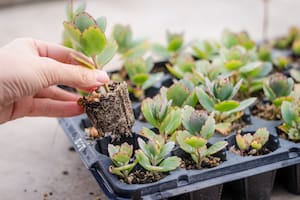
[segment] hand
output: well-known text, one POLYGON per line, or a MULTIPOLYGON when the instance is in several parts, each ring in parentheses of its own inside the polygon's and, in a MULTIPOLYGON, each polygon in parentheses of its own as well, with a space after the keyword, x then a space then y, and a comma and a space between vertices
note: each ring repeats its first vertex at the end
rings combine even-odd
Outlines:
POLYGON ((106 72, 98 70, 91 70, 78 65, 69 54, 74 51, 59 45, 44 42, 32 39, 21 38, 17 39, 0 49, 0 123, 26 116, 40 116, 63 117, 71 116, 81 114, 83 111, 77 104, 78 95, 67 92, 54 85, 60 84, 67 85, 89 91, 98 87, 109 81, 109 77, 107 76, 106 72))

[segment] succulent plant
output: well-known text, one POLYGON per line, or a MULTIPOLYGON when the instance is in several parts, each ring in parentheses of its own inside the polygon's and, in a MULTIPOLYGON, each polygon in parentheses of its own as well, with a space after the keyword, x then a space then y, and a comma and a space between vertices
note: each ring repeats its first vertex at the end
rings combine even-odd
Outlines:
POLYGON ((247 63, 251 60, 250 53, 244 48, 240 46, 236 46, 234 47, 230 48, 232 49, 221 48, 220 53, 221 59, 223 60, 224 66, 227 71, 232 71, 237 70, 241 67, 247 63))
POLYGON ((178 79, 180 79, 184 78, 187 74, 191 74, 195 68, 195 63, 194 59, 190 56, 189 55, 181 54, 176 60, 171 63, 166 65, 167 70, 175 77, 178 79))
POLYGON ((203 59, 210 59, 217 55, 219 50, 220 46, 216 41, 205 40, 203 41, 194 41, 191 45, 191 47, 193 51, 193 55, 198 58, 203 59))
POLYGON ((292 49, 294 54, 298 56, 300 55, 300 39, 298 39, 294 41, 292 45, 292 49))
POLYGON ((195 85, 204 84, 205 84, 205 78, 209 78, 207 79, 212 80, 217 79, 218 75, 222 74, 223 70, 223 68, 221 65, 219 66, 206 60, 199 60, 195 62, 195 69, 193 70, 193 74, 194 78, 198 81, 193 81, 195 85))
POLYGON ((174 156, 169 156, 175 145, 175 143, 171 141, 165 143, 163 136, 159 135, 157 135, 149 129, 145 129, 148 133, 152 135, 153 137, 146 142, 142 139, 138 137, 138 142, 140 149, 135 151, 136 158, 139 164, 145 169, 151 172, 168 172, 174 170, 180 165, 181 161, 180 157, 174 156))
POLYGON ((238 46, 238 45, 243 47, 246 49, 252 49, 255 47, 255 43, 249 36, 247 32, 235 33, 231 32, 228 30, 224 30, 222 34, 222 38, 221 39, 223 46, 224 46, 229 49, 233 47, 238 46))
POLYGON ((137 160, 132 161, 133 147, 132 145, 128 145, 128 143, 124 143, 120 145, 116 145, 109 144, 108 147, 109 156, 113 163, 113 167, 112 164, 109 168, 110 173, 115 174, 121 177, 125 180, 125 182, 129 183, 128 176, 137 163, 137 160))
POLYGON ((141 109, 144 116, 148 123, 159 130, 159 133, 163 136, 166 141, 169 137, 172 136, 175 131, 180 127, 181 123, 181 121, 180 110, 176 108, 171 108, 172 100, 168 101, 165 95, 158 95, 153 98, 154 99, 149 98, 145 99, 142 103, 142 105, 141 109))
POLYGON ((162 88, 161 90, 161 94, 164 95, 166 95, 166 97, 168 100, 172 100, 172 105, 174 106, 181 107, 185 105, 195 106, 196 105, 198 101, 197 96, 194 90, 194 86, 192 82, 188 80, 183 79, 175 83, 170 87, 166 89, 167 88, 162 88))
POLYGON ((218 79, 212 82, 206 79, 206 86, 204 90, 200 85, 195 89, 198 99, 202 107, 209 112, 215 112, 215 118, 217 122, 217 131, 223 134, 227 135, 231 130, 231 126, 232 122, 238 119, 242 116, 241 113, 248 107, 255 102, 256 98, 249 98, 244 100, 240 102, 232 98, 237 94, 242 83, 242 79, 234 86, 228 77, 219 77, 218 79))
POLYGON ((294 41, 298 39, 299 39, 300 35, 300 31, 295 27, 291 27, 288 32, 286 36, 278 39, 274 41, 274 47, 280 49, 287 49, 291 46, 292 46, 294 41))
POLYGON ((206 138, 199 136, 191 135, 188 131, 184 130, 182 131, 178 131, 177 134, 176 139, 181 149, 190 154, 193 160, 197 165, 197 167, 199 170, 202 166, 203 161, 209 156, 214 154, 220 151, 226 147, 228 143, 225 141, 220 141, 215 143, 209 147, 207 146, 207 142, 208 142, 206 138))
POLYGON ((208 140, 214 134, 215 130, 215 121, 213 117, 213 113, 209 115, 206 111, 202 110, 195 110, 193 107, 189 106, 185 106, 185 107, 181 109, 181 111, 182 123, 185 129, 191 134, 200 136, 208 140))
POLYGON ((279 129, 283 131, 287 135, 289 139, 294 141, 296 142, 300 141, 300 106, 298 105, 294 105, 290 102, 286 101, 284 101, 281 106, 281 110, 282 118, 284 122, 283 124, 279 126, 279 129))
POLYGON ((255 62, 250 62, 238 69, 238 76, 244 80, 240 90, 244 94, 249 97, 253 93, 263 89, 263 86, 265 78, 272 70, 272 64, 269 62, 253 61, 255 62))
POLYGON ((101 17, 95 20, 92 16, 85 12, 83 8, 82 8, 77 12, 70 11, 69 17, 68 17, 70 21, 66 21, 63 23, 64 27, 64 31, 65 41, 69 41, 65 44, 70 47, 92 58, 93 62, 78 53, 72 55, 78 62, 87 67, 92 69, 97 68, 102 68, 106 63, 110 61, 116 52, 117 48, 117 44, 113 41, 107 40, 105 33, 106 25, 106 17, 101 17), (77 14, 74 16, 75 12, 77 14))
POLYGON ((164 59, 172 59, 178 56, 180 51, 182 50, 184 42, 184 38, 183 33, 175 33, 167 31, 166 36, 167 41, 167 45, 166 46, 159 44, 153 44, 152 47, 153 52, 164 59))
POLYGON ((290 59, 288 57, 284 56, 276 56, 278 57, 274 57, 272 60, 273 63, 275 67, 279 70, 283 70, 287 68, 290 62, 290 59))
POLYGON ((259 152, 267 142, 269 140, 269 136, 270 134, 266 128, 260 128, 253 134, 249 133, 242 135, 238 133, 237 135, 236 133, 236 143, 238 147, 241 152, 247 152, 252 151, 253 154, 256 154, 256 152, 259 152))
POLYGON ((124 58, 131 58, 140 57, 144 55, 148 49, 148 45, 147 41, 140 39, 141 40, 133 39, 133 34, 130 26, 128 25, 116 24, 113 29, 113 31, 112 35, 118 45, 118 53, 120 53, 123 57, 124 58))
POLYGON ((127 59, 124 65, 124 67, 126 70, 132 84, 131 86, 133 87, 132 91, 135 96, 139 99, 143 99, 144 97, 144 90, 145 90, 152 86, 162 78, 164 74, 162 72, 158 73, 152 74, 150 72, 153 67, 153 62, 151 58, 145 59, 141 57, 137 57, 135 58, 127 59))
POLYGON ((290 95, 292 91, 294 86, 294 80, 293 82, 292 78, 288 78, 282 74, 280 73, 276 73, 272 75, 269 78, 268 82, 265 84, 263 86, 264 93, 267 99, 272 102, 276 107, 280 106, 283 101, 292 101, 293 99, 290 95))
POLYGON ((266 45, 261 45, 263 46, 260 46, 257 52, 258 58, 261 61, 271 61, 271 49, 270 47, 266 45))

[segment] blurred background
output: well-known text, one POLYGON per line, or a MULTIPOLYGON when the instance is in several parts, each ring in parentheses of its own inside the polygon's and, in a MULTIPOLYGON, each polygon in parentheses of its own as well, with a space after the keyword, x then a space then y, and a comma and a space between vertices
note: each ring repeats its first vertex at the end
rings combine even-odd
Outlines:
MULTIPOLYGON (((96 183, 85 168, 80 160, 78 155, 69 148, 71 146, 55 118, 40 118, 25 118, 6 123, 0 126, 0 132, 4 138, 0 140, 0 189, 1 199, 94 199, 103 198, 96 183)), ((188 0, 182 1, 166 0, 88 0, 87 5, 87 11, 96 17, 106 16, 108 21, 107 31, 110 33, 114 24, 119 23, 131 25, 135 37, 149 38, 151 41, 164 42, 166 30, 175 31, 184 31, 186 40, 215 38, 220 39, 222 31, 227 28, 233 31, 247 30, 252 38, 258 41, 262 40, 264 7, 263 0, 188 0)), ((65 9, 67 1, 43 0, 0 0, 0 47, 17 37, 30 37, 53 42, 60 43, 63 28, 62 23, 66 18, 65 9)), ((268 13, 268 22, 267 37, 272 38, 285 34, 290 26, 300 26, 300 0, 269 0, 268 13)), ((272 195, 272 200, 291 199, 299 199, 299 197, 288 193, 280 186, 276 186, 272 195)))
MULTIPOLYGON (((89 0, 87 3, 87 11, 96 17, 103 15, 107 17, 108 23, 108 32, 111 31, 113 25, 117 23, 130 24, 135 35, 139 37, 146 37, 156 41, 165 41, 165 30, 176 31, 184 31, 187 40, 198 38, 202 39, 209 38, 214 38, 219 39, 222 31, 225 27, 233 31, 239 31, 244 30, 248 31, 253 38, 257 40, 262 40, 263 12, 264 8, 263 4, 263 0, 225 0, 221 1, 217 0, 187 0, 175 3, 173 0, 166 0, 162 1, 156 0, 101 0, 95 1, 89 0)), ((0 0, 0 45, 4 44, 16 37, 28 36, 60 43, 62 27, 62 23, 65 18, 65 5, 67 1, 41 0, 0 0)), ((288 28, 293 25, 300 25, 299 15, 300 1, 294 0, 269 0, 268 13, 269 13, 268 34, 269 37, 275 37, 286 33, 288 28)))

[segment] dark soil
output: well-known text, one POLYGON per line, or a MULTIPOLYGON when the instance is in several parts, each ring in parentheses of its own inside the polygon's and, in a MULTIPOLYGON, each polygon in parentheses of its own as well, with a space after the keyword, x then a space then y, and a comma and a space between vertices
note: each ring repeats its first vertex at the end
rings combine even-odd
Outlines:
MULTIPOLYGON (((218 166, 222 163, 221 159, 218 157, 209 156, 205 158, 201 165, 201 168, 212 168, 218 166)), ((182 160, 180 167, 188 170, 195 169, 199 169, 196 163, 189 157, 183 157, 182 160)))
MULTIPOLYGON (((136 170, 128 176, 128 184, 143 184, 156 182, 163 178, 167 176, 169 174, 164 173, 154 172, 145 171, 141 170, 136 170)), ((122 179, 121 180, 122 182, 126 182, 122 179)))
POLYGON ((264 147, 258 151, 254 149, 249 149, 251 150, 247 151, 244 152, 234 146, 232 146, 228 149, 232 152, 241 156, 258 156, 267 154, 272 152, 272 151, 265 147, 264 147))
POLYGON ((251 114, 255 116, 259 117, 263 119, 270 120, 279 120, 281 119, 280 110, 274 105, 270 103, 262 102, 258 102, 251 110, 251 114))
POLYGON ((128 92, 127 85, 124 81, 123 83, 112 82, 108 84, 109 91, 107 93, 102 87, 99 93, 94 92, 90 95, 88 97, 84 97, 79 100, 79 105, 83 106, 87 114, 93 125, 97 130, 100 135, 109 135, 113 138, 119 138, 122 136, 131 136, 131 129, 134 123, 134 116, 131 103, 128 92))

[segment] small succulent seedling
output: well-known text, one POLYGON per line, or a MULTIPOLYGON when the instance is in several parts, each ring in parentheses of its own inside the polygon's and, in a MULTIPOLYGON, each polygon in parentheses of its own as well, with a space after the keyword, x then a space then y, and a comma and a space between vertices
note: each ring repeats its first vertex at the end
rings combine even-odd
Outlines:
POLYGON ((139 57, 143 56, 146 52, 148 48, 148 43, 144 40, 138 40, 133 38, 132 28, 128 25, 116 24, 113 29, 113 34, 112 32, 113 37, 118 45, 118 53, 119 53, 125 58, 130 58, 139 57))
POLYGON ((205 84, 205 78, 208 78, 209 80, 213 80, 217 78, 218 76, 219 75, 223 73, 223 67, 220 65, 215 64, 210 62, 206 60, 199 60, 195 62, 195 68, 193 71, 194 80, 195 79, 198 81, 193 81, 195 85, 199 85, 199 83, 204 84, 205 84))
POLYGON ((242 154, 247 153, 252 154, 250 155, 256 154, 260 151, 269 139, 269 136, 270 134, 266 128, 260 128, 253 134, 249 133, 242 135, 238 133, 237 135, 236 133, 236 142, 237 146, 241 152, 242 154))
POLYGON ((115 174, 123 178, 126 183, 130 183, 129 176, 130 173, 137 163, 137 160, 132 161, 133 147, 132 145, 128 145, 128 143, 122 143, 124 144, 113 146, 115 145, 109 144, 108 147, 109 157, 110 157, 114 165, 109 167, 109 169, 110 173, 115 174))
POLYGON ((185 77, 185 75, 190 74, 192 73, 195 68, 195 63, 194 59, 190 56, 188 55, 182 54, 175 60, 171 63, 170 64, 166 64, 166 67, 167 69, 170 73, 171 74, 178 79, 181 79, 185 77))
POLYGON ((288 57, 282 56, 276 56, 278 57, 274 57, 272 60, 273 63, 275 67, 279 70, 283 70, 287 68, 290 62, 290 59, 288 57))
POLYGON ((92 69, 99 68, 101 69, 106 63, 110 61, 116 52, 117 48, 117 44, 113 41, 108 41, 105 34, 106 24, 106 17, 101 17, 95 20, 91 15, 81 10, 76 15, 72 14, 68 17, 70 21, 66 21, 63 23, 64 27, 65 36, 68 41, 68 46, 84 54, 85 56, 78 54, 72 54, 72 57, 80 63, 85 66, 92 69), (92 62, 84 56, 91 57, 93 62, 92 62))
POLYGON ((222 48, 220 50, 220 56, 223 61, 224 65, 224 68, 228 71, 232 71, 237 70, 243 66, 251 60, 250 53, 244 48, 240 46, 235 46, 230 49, 222 48))
POLYGON ((156 135, 155 133, 148 129, 146 129, 147 133, 152 135, 152 138, 147 141, 149 142, 145 142, 142 138, 138 138, 138 142, 140 149, 135 151, 135 155, 138 162, 143 168, 151 172, 157 173, 158 172, 168 172, 174 170, 180 165, 181 161, 181 159, 176 156, 169 156, 175 145, 175 143, 171 141, 165 143, 164 137, 160 135, 156 135))
POLYGON ((203 59, 211 59, 218 54, 218 53, 220 46, 216 41, 209 40, 206 40, 202 41, 196 41, 192 42, 191 47, 193 51, 193 55, 198 58, 203 59))
POLYGON ((189 105, 194 107, 197 103, 198 101, 196 93, 194 90, 194 86, 192 82, 188 80, 183 79, 175 83, 169 88, 166 89, 164 88, 161 89, 161 93, 162 95, 166 95, 166 97, 168 100, 172 100, 172 105, 174 106, 181 107, 185 105, 189 105))
POLYGON ((162 78, 164 74, 162 72, 153 74, 150 74, 150 72, 153 67, 154 66, 151 58, 145 59, 141 57, 136 57, 138 58, 133 58, 126 60, 124 66, 126 70, 132 84, 132 91, 133 95, 139 99, 143 99, 144 97, 144 91, 152 86, 162 78))
POLYGON ((172 100, 168 101, 165 95, 158 95, 153 98, 154 99, 149 98, 145 99, 142 103, 141 109, 144 116, 148 123, 159 130, 160 136, 161 134, 166 141, 171 136, 172 138, 173 133, 180 127, 181 123, 181 121, 180 110, 176 108, 171 108, 172 100))
POLYGON ((255 92, 256 92, 263 89, 263 86, 265 78, 272 70, 272 66, 271 62, 267 62, 255 61, 254 62, 250 62, 238 69, 237 73, 239 77, 243 79, 243 83, 241 86, 240 91, 248 97, 255 92))
POLYGON ((300 31, 295 27, 291 27, 288 32, 286 36, 278 39, 274 41, 274 47, 280 49, 287 49, 292 45, 295 40, 299 39, 300 35, 300 31))
POLYGON ((292 45, 292 49, 294 54, 298 56, 300 56, 300 39, 298 39, 294 41, 292 45))
POLYGON ((206 78, 206 84, 204 89, 200 86, 195 89, 198 99, 203 108, 209 112, 215 111, 215 118, 217 122, 217 131, 223 134, 227 135, 230 131, 232 122, 238 119, 242 116, 242 112, 248 107, 255 102, 256 98, 249 98, 240 102, 232 98, 237 94, 242 83, 241 79, 235 86, 228 77, 219 77, 218 79, 212 82, 206 78))
POLYGON ((291 102, 284 101, 281 106, 281 112, 284 123, 280 126, 279 125, 279 129, 283 131, 287 135, 289 139, 295 141, 295 142, 299 142, 300 140, 300 106, 293 105, 291 102))
POLYGON ((231 32, 228 30, 224 30, 222 34, 222 38, 221 39, 223 46, 229 49, 233 47, 238 46, 238 45, 244 47, 244 48, 250 50, 248 49, 252 49, 255 47, 255 43, 250 37, 247 32, 235 33, 231 32))
POLYGON ((257 52, 258 58, 261 61, 271 61, 271 49, 270 47, 266 45, 261 45, 263 46, 260 46, 257 52))
POLYGON ((209 156, 214 154, 220 151, 226 147, 228 143, 225 141, 220 141, 215 143, 209 147, 207 145, 208 140, 200 136, 196 136, 191 134, 187 131, 183 130, 184 131, 179 131, 178 130, 176 139, 181 149, 190 154, 193 160, 196 164, 198 169, 202 168, 202 164, 205 159, 209 156))
POLYGON ((292 101, 293 99, 290 95, 293 89, 294 85, 292 78, 288 78, 282 74, 278 73, 275 73, 269 77, 268 82, 265 84, 263 86, 264 93, 267 99, 272 102, 275 106, 279 107, 283 101, 292 101))
POLYGON ((156 54, 164 59, 170 59, 170 60, 174 59, 178 56, 180 52, 183 48, 184 40, 183 33, 174 33, 167 31, 166 36, 167 41, 167 45, 166 46, 159 44, 154 44, 152 45, 152 49, 154 52, 156 54))

